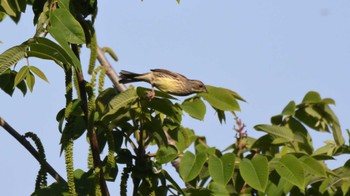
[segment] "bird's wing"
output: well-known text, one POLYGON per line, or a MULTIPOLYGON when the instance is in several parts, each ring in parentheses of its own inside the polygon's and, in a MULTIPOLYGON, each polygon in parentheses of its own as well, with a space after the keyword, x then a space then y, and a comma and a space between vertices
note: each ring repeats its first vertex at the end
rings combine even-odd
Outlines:
POLYGON ((186 79, 188 78, 178 73, 172 72, 168 70, 162 69, 151 69, 152 72, 157 72, 161 74, 165 74, 169 76, 174 77, 176 79, 178 79, 182 77, 182 78, 186 79))

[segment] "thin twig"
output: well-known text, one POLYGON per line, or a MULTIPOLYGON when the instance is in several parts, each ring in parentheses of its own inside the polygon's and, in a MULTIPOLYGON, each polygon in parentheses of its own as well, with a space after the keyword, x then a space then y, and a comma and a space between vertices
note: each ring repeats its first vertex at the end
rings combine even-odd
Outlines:
MULTIPOLYGON (((21 135, 13 128, 1 117, 0 118, 0 126, 2 127, 19 142, 24 147, 29 151, 38 162, 42 161, 38 152, 25 137, 21 135)), ((64 183, 67 184, 67 183, 49 163, 46 162, 48 161, 43 161, 44 165, 43 165, 49 174, 58 182, 64 183)))

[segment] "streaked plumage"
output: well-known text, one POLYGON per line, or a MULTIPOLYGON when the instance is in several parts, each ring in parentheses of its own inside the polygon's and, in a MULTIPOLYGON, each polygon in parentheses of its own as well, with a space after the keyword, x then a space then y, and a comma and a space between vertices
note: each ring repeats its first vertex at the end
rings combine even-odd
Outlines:
POLYGON ((149 82, 152 86, 152 90, 153 92, 153 86, 164 92, 171 94, 180 96, 184 96, 189 95, 194 93, 207 92, 205 85, 201 81, 197 80, 191 80, 180 74, 163 69, 151 69, 151 72, 140 74, 122 70, 120 73, 120 79, 121 77, 120 83, 127 83, 140 81, 149 82))

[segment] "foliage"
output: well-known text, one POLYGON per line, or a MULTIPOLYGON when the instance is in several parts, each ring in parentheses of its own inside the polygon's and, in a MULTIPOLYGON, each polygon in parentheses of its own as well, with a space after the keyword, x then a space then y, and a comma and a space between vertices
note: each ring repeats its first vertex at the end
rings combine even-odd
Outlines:
MULTIPOLYGON (((97 1, 72 1, 68 0, 52 1, 37 0, 29 1, 19 0, 15 1, 3 0, 0 5, 0 21, 7 15, 16 23, 20 21, 20 17, 28 5, 32 6, 35 15, 33 23, 37 26, 34 38, 29 38, 22 43, 3 52, 0 56, 0 88, 11 97, 16 87, 25 95, 28 87, 31 92, 35 84, 35 75, 48 82, 45 74, 36 67, 29 64, 29 59, 33 57, 53 61, 62 69, 66 79, 66 105, 57 115, 58 129, 62 134, 61 141, 61 152, 65 152, 66 169, 69 183, 57 182, 47 186, 46 182, 45 155, 40 158, 41 168, 33 195, 46 195, 51 194, 108 195, 106 181, 114 181, 120 177, 120 195, 127 195, 127 180, 132 178, 134 194, 147 195, 235 195, 239 194, 298 195, 344 195, 349 192, 350 165, 349 161, 339 168, 332 170, 326 166, 325 161, 350 152, 349 144, 346 144, 337 118, 330 106, 335 103, 332 99, 323 98, 316 92, 308 92, 299 105, 292 101, 278 115, 271 117, 271 124, 260 124, 253 128, 266 134, 258 138, 251 138, 244 129, 244 125, 236 116, 235 112, 240 111, 239 101, 245 101, 237 93, 228 89, 207 85, 208 93, 200 93, 181 101, 163 92, 157 91, 154 98, 150 99, 147 95, 150 89, 130 87, 118 94, 114 88, 103 88, 107 64, 96 68, 96 59, 100 56, 94 23, 97 11, 97 1), (182 116, 186 113, 195 120, 204 120, 208 105, 214 109, 220 122, 225 122, 227 117, 236 119, 237 124, 235 141, 224 151, 207 145, 205 137, 197 135, 194 130, 182 126, 182 116), (73 168, 73 153, 74 141, 85 133, 90 143, 89 156, 89 167, 86 171, 73 168), (309 131, 332 132, 333 140, 327 141, 323 147, 314 149, 309 131), (89 67, 85 68, 81 66, 79 48, 85 44, 91 50, 89 67), (176 182, 162 166, 170 162, 177 170, 184 183, 176 182), (23 58, 28 62, 17 71, 15 66, 23 58), (84 80, 83 71, 87 71, 91 76, 90 83, 84 80), (108 155, 101 160, 100 155, 104 148, 108 148, 108 155), (157 151, 148 153, 148 146, 156 146, 157 151), (74 99, 73 88, 78 93, 74 99)), ((106 52, 117 61, 117 55, 107 46, 100 51, 106 52)), ((34 134, 25 136, 39 140, 34 134)), ((42 144, 37 143, 43 155, 42 144)))

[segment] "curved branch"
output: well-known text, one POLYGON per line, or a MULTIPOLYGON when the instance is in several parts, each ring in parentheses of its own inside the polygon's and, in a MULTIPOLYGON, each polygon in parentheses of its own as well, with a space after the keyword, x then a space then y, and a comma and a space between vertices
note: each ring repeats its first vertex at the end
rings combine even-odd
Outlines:
MULTIPOLYGON (((21 135, 13 128, 1 117, 0 118, 0 126, 2 127, 11 135, 31 153, 36 160, 40 163, 42 160, 39 153, 38 152, 29 142, 25 137, 21 135)), ((45 165, 43 165, 49 174, 58 182, 64 183, 67 184, 67 183, 50 164, 45 161, 42 163, 45 165)))

